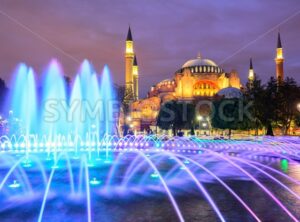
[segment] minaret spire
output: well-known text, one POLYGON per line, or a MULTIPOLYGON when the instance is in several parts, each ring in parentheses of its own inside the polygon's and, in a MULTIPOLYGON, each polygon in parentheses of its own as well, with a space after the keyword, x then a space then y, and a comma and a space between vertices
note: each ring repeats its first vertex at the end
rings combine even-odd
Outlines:
POLYGON ((124 103, 129 105, 131 101, 135 100, 134 95, 133 74, 133 69, 134 51, 134 47, 132 35, 130 25, 129 27, 126 40, 125 60, 125 88, 124 103))
POLYGON ((280 33, 279 31, 278 33, 277 44, 277 48, 282 48, 281 40, 280 33))
POLYGON ((281 39, 280 32, 278 32, 277 43, 276 56, 275 60, 276 66, 276 76, 278 83, 282 81, 284 78, 284 71, 283 66, 284 60, 283 55, 283 51, 281 39))
POLYGON ((126 41, 133 41, 132 34, 131 35, 131 30, 130 25, 128 31, 126 41))
POLYGON ((255 73, 254 72, 252 58, 250 58, 249 72, 248 76, 248 80, 251 85, 252 85, 255 78, 255 73))

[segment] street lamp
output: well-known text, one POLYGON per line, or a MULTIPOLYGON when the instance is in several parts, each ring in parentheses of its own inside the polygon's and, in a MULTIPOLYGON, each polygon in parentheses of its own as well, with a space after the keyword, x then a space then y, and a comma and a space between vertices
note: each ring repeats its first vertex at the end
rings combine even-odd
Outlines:
POLYGON ((199 121, 203 120, 203 116, 199 115, 198 114, 197 118, 199 121))
POLYGON ((203 121, 203 116, 199 115, 198 114, 197 119, 199 122, 199 136, 201 131, 201 125, 200 127, 201 123, 202 119, 203 121))
POLYGON ((300 103, 298 103, 297 105, 297 109, 300 113, 300 103))

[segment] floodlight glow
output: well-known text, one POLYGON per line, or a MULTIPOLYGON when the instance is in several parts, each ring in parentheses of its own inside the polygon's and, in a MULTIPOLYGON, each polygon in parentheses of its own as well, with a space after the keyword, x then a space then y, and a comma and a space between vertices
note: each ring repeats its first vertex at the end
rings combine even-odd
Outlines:
POLYGON ((15 188, 19 188, 21 186, 15 179, 12 184, 9 185, 9 187, 15 189, 15 188))
POLYGON ((101 184, 101 182, 102 181, 98 180, 94 177, 90 182, 91 185, 96 186, 101 184))
POLYGON ((156 172, 155 172, 150 175, 152 179, 153 178, 158 178, 159 176, 160 175, 156 172))

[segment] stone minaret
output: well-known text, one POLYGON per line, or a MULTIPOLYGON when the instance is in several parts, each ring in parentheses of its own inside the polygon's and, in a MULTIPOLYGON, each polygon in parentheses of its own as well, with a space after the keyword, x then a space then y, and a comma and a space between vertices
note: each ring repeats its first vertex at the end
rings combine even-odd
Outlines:
POLYGON ((134 56, 133 67, 133 85, 134 95, 134 99, 137 100, 139 99, 139 91, 138 80, 139 76, 138 67, 136 56, 134 56))
POLYGON ((283 80, 284 78, 284 73, 283 64, 284 60, 283 55, 283 51, 281 41, 280 33, 278 33, 277 46, 275 62, 276 64, 276 77, 278 81, 279 82, 283 80))
POLYGON ((129 102, 134 100, 133 77, 133 62, 134 58, 133 41, 130 26, 129 28, 126 40, 125 62, 125 91, 124 102, 129 104, 129 102))

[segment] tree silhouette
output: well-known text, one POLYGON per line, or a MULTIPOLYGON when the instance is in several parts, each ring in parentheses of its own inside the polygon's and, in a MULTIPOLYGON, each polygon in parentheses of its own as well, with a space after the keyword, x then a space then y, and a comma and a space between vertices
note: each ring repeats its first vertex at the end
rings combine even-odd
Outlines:
POLYGON ((4 111, 5 99, 8 92, 8 89, 4 80, 0 78, 0 112, 3 112, 4 111))
POLYGON ((191 132, 193 132, 193 127, 195 116, 195 108, 194 104, 187 102, 180 102, 172 100, 162 104, 157 118, 157 126, 158 126, 162 129, 167 130, 172 129, 173 135, 177 135, 178 130, 185 129, 191 129, 191 132))
POLYGON ((244 130, 251 128, 253 123, 252 116, 248 115, 248 111, 244 109, 247 107, 246 101, 242 98, 238 99, 239 98, 226 99, 228 98, 222 98, 214 101, 213 100, 213 105, 214 109, 213 116, 211 116, 211 124, 213 128, 224 129, 228 129, 229 131, 228 135, 230 139, 231 135, 231 131, 239 129, 244 130))

